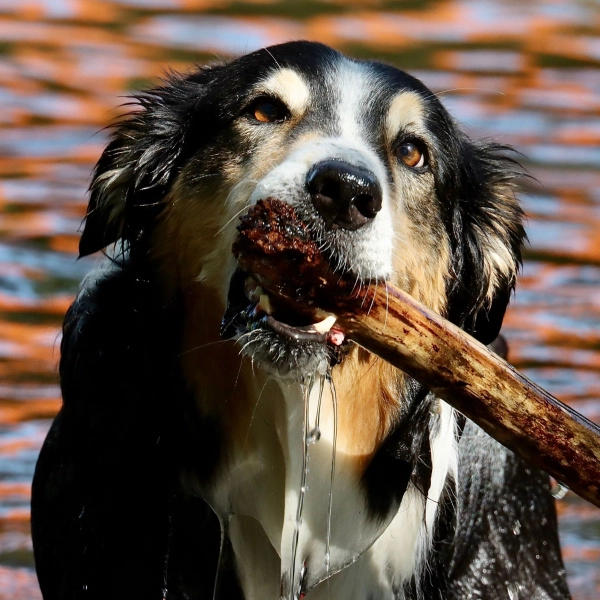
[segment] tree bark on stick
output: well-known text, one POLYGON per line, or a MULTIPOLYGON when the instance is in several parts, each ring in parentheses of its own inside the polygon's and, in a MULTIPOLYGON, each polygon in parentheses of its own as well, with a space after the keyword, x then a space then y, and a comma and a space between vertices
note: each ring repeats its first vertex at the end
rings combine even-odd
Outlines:
POLYGON ((490 435, 527 461, 543 470, 593 504, 600 508, 600 428, 532 382, 485 346, 405 293, 388 283, 370 287, 361 301, 362 308, 336 313, 337 323, 349 338, 407 373, 476 423, 490 435))

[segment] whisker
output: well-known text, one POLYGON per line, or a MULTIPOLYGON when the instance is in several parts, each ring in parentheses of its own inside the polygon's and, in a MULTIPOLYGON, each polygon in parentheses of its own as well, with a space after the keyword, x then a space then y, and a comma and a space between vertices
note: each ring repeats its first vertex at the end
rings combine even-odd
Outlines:
MULTIPOLYGON (((231 200, 232 196, 241 193, 241 189, 247 186, 253 185, 254 187, 252 189, 257 186, 258 181, 253 179, 246 179, 237 184, 229 193, 227 197, 227 201, 231 200)), ((247 199, 250 197, 251 193, 245 194, 246 197, 243 206, 216 232, 215 237, 221 234, 226 228, 229 225, 240 215, 249 208, 247 204, 247 199)))
POLYGON ((219 177, 221 175, 218 173, 211 173, 207 174, 196 174, 192 175, 188 181, 190 183, 197 183, 203 180, 219 177))
POLYGON ((239 365, 234 384, 231 391, 231 395, 230 397, 225 399, 224 406, 228 405, 229 399, 233 397, 233 394, 237 387, 239 380, 242 368, 243 362, 241 359, 239 365))
POLYGON ((254 405, 250 420, 249 422, 243 447, 244 451, 246 449, 250 433, 257 409, 263 394, 267 385, 271 380, 270 376, 265 382, 260 392, 254 405))
POLYGON ((385 316, 383 329, 384 331, 386 330, 389 311, 389 291, 388 284, 389 283, 385 282, 385 289, 386 301, 385 316))
POLYGON ((281 68, 281 66, 278 62, 274 56, 268 48, 263 49, 269 54, 277 66, 277 67, 281 68))
POLYGON ((232 340, 227 340, 221 339, 223 340, 218 340, 199 345, 179 353, 177 357, 181 357, 201 349, 221 344, 229 343, 232 340))
POLYGON ((366 314, 370 314, 372 310, 375 303, 376 297, 379 292, 379 290, 378 286, 369 286, 374 289, 374 290, 369 308, 366 314))
POLYGON ((438 97, 452 92, 459 91, 476 91, 487 92, 492 93, 498 95, 505 96, 507 94, 499 90, 490 88, 472 87, 458 87, 454 88, 445 89, 431 94, 430 98, 438 97))

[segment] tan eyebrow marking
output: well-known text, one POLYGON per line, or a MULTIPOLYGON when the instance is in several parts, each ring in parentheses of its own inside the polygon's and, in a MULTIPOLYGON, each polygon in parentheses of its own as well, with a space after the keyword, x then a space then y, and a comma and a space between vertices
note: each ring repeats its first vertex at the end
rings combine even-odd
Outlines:
POLYGON ((420 95, 414 92, 406 91, 402 91, 395 96, 391 102, 389 107, 385 125, 387 140, 392 141, 400 130, 404 128, 410 128, 421 129, 423 120, 423 114, 424 110, 423 101, 420 95))
POLYGON ((308 104, 310 94, 308 86, 301 76, 294 70, 287 68, 283 68, 270 76, 261 83, 260 88, 264 92, 272 94, 277 97, 286 104, 293 114, 301 114, 305 111, 308 104))

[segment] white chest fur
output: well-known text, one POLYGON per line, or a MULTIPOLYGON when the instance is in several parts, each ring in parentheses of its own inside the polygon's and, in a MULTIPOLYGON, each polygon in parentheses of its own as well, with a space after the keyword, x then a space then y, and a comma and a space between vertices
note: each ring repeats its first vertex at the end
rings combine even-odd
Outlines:
POLYGON ((204 492, 221 520, 225 533, 231 540, 239 576, 247 600, 274 598, 293 600, 306 595, 307 600, 332 599, 354 600, 402 598, 402 585, 424 566, 431 541, 438 501, 447 478, 456 474, 455 419, 453 410, 442 402, 439 414, 431 417, 439 420, 431 439, 433 473, 427 499, 410 484, 398 509, 382 520, 373 517, 369 510, 355 456, 337 446, 336 398, 332 384, 319 378, 313 385, 285 384, 270 380, 257 386, 257 399, 245 439, 229 447, 227 461, 215 486, 204 492))

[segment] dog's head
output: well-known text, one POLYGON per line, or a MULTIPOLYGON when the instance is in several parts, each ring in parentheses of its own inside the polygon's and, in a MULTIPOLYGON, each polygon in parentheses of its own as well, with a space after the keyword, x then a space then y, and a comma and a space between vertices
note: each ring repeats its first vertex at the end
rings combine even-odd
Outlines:
POLYGON ((239 216, 260 198, 275 197, 291 204, 336 268, 363 281, 387 278, 487 343, 496 338, 515 279, 523 238, 522 215, 514 196, 514 181, 519 169, 500 146, 472 142, 456 125, 435 96, 420 81, 389 65, 348 59, 332 49, 316 43, 292 42, 252 53, 231 62, 168 77, 165 85, 138 96, 140 109, 117 127, 96 168, 91 188, 91 199, 80 247, 81 254, 89 254, 121 239, 133 257, 151 255, 158 260, 171 289, 183 292, 200 285, 212 299, 205 306, 205 319, 219 322, 227 306, 226 334, 244 338, 248 352, 280 373, 297 375, 331 360, 332 348, 303 334, 302 324, 294 314, 273 312, 275 320, 291 327, 270 328, 254 306, 259 296, 249 274, 238 274, 231 248, 239 216))

